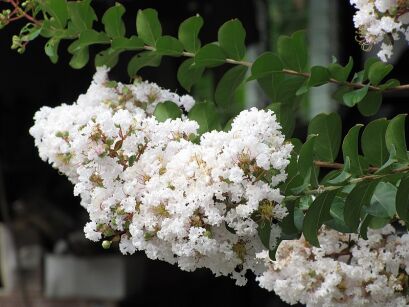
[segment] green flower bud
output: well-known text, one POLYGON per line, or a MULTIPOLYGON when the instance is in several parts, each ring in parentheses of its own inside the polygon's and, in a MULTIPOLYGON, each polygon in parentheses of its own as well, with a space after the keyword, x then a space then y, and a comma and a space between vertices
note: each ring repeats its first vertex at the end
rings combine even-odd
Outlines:
POLYGON ((102 247, 105 249, 109 249, 111 247, 111 243, 113 242, 106 240, 105 239, 102 243, 102 247))

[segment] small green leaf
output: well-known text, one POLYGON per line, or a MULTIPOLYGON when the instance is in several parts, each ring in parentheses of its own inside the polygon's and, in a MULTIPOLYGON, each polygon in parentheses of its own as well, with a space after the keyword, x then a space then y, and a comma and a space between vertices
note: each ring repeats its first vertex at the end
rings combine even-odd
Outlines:
POLYGON ((60 41, 60 39, 54 37, 48 40, 44 48, 45 50, 46 55, 50 57, 51 62, 55 64, 58 60, 58 48, 60 41))
POLYGON ((244 28, 241 22, 237 19, 233 19, 223 24, 220 28, 218 32, 218 39, 220 46, 229 57, 235 60, 242 60, 246 53, 245 40, 246 33, 244 28))
POLYGON ((368 77, 371 83, 376 86, 377 85, 390 73, 393 68, 392 64, 387 64, 383 62, 379 61, 374 63, 370 66, 368 73, 368 77))
POLYGON ((147 44, 151 46, 155 47, 157 39, 162 35, 162 30, 160 22, 158 18, 157 12, 153 9, 147 8, 149 9, 139 10, 138 12, 136 21, 137 29, 138 36, 147 44))
POLYGON ((265 108, 273 111, 276 116, 277 116, 277 120, 280 124, 281 125, 283 134, 288 138, 292 136, 295 126, 295 122, 294 111, 290 104, 276 103, 272 103, 265 108))
POLYGON ((371 215, 376 217, 387 218, 391 218, 395 215, 396 211, 395 203, 396 203, 397 188, 390 183, 386 182, 379 182, 376 187, 371 199, 370 206, 366 208, 366 212, 371 215))
POLYGON ((93 0, 84 0, 80 2, 78 1, 73 1, 67 2, 68 7, 68 11, 71 22, 78 32, 88 29, 92 28, 93 22, 98 19, 90 3, 93 0))
POLYGON ((233 67, 225 73, 219 82, 216 88, 215 95, 215 99, 216 103, 220 106, 227 107, 232 103, 234 96, 236 90, 243 81, 245 77, 248 68, 244 66, 238 65, 233 67))
POLYGON ((346 180, 347 180, 352 176, 350 172, 350 160, 347 156, 344 162, 344 166, 342 170, 337 176, 327 180, 327 184, 328 183, 332 185, 337 185, 344 184, 346 180))
POLYGON ((360 175, 364 173, 359 159, 358 148, 359 132, 362 126, 363 125, 356 125, 351 128, 345 137, 342 144, 343 156, 344 162, 349 157, 351 165, 350 170, 352 174, 360 175))
POLYGON ((124 6, 117 2, 114 6, 110 7, 105 13, 103 16, 102 21, 105 27, 105 30, 106 34, 112 38, 119 37, 123 37, 125 34, 126 28, 125 30, 125 25, 122 19, 123 14, 125 13, 125 9, 124 6))
POLYGON ((144 67, 156 67, 160 65, 161 61, 161 56, 157 55, 155 52, 151 52, 147 51, 148 52, 142 52, 136 55, 132 58, 128 64, 128 74, 131 78, 136 76, 139 70, 144 67))
POLYGON ((400 85, 400 81, 395 79, 390 79, 383 84, 379 85, 380 90, 383 91, 389 89, 394 88, 400 85))
POLYGON ((338 154, 341 143, 342 131, 342 122, 340 117, 337 113, 333 113, 327 114, 321 113, 312 119, 309 124, 308 130, 308 134, 316 134, 317 136, 314 147, 315 154, 317 159, 325 161, 331 162, 335 161, 338 154))
POLYGON ((364 155, 367 160, 371 165, 379 167, 383 165, 387 161, 388 157, 388 151, 386 145, 385 138, 386 130, 388 125, 388 121, 383 118, 371 122, 366 126, 361 138, 361 143, 362 151, 364 155))
POLYGON ((377 183, 376 181, 365 181, 358 183, 348 195, 346 199, 344 211, 344 216, 346 224, 353 229, 357 229, 360 222, 360 218, 363 207, 369 205, 374 191, 377 183))
POLYGON ((388 151, 391 151, 392 145, 395 147, 396 153, 396 157, 399 161, 408 162, 408 157, 406 144, 405 133, 405 122, 406 114, 399 114, 394 118, 390 121, 386 131, 386 144, 388 151))
POLYGON ((76 69, 80 69, 84 67, 88 62, 89 58, 89 51, 88 47, 83 48, 75 52, 74 53, 71 59, 69 64, 72 68, 76 69))
POLYGON ((377 91, 369 91, 365 97, 358 103, 358 109, 361 113, 362 115, 366 116, 370 116, 375 115, 378 111, 382 103, 382 96, 381 92, 377 91))
POLYGON ((107 44, 111 43, 109 38, 106 34, 102 32, 98 32, 94 30, 85 30, 81 32, 78 40, 73 42, 69 47, 68 50, 70 53, 74 53, 79 50, 94 44, 107 44))
POLYGON ((201 42, 198 38, 198 35, 203 25, 203 21, 202 17, 198 16, 192 16, 184 21, 180 24, 178 33, 178 37, 180 41, 183 45, 186 51, 193 53, 195 53, 199 50, 201 46, 201 42))
POLYGON ((308 78, 307 86, 309 87, 313 87, 322 85, 328 82, 330 75, 328 69, 324 67, 320 66, 313 66, 311 69, 311 74, 309 80, 308 78))
POLYGON ((68 14, 67 1, 63 0, 45 0, 40 4, 44 9, 47 12, 52 16, 54 23, 53 25, 61 29, 64 29, 66 25, 68 18, 68 14))
POLYGON ((216 130, 221 130, 221 126, 218 114, 215 107, 213 103, 209 102, 204 102, 202 103, 196 103, 194 107, 190 111, 188 115, 189 119, 197 121, 200 127, 199 130, 199 135, 209 131, 216 130))
POLYGON ((355 90, 348 92, 343 95, 343 100, 346 106, 352 107, 364 99, 368 92, 369 86, 369 84, 368 84, 363 87, 357 90, 355 90))
POLYGON ((265 248, 270 249, 270 240, 271 228, 271 224, 268 222, 261 222, 258 226, 258 233, 259 237, 265 248))
POLYGON ((182 113, 181 109, 173 102, 171 101, 166 101, 162 103, 160 103, 157 105, 153 114, 155 117, 159 122, 163 122, 167 120, 168 119, 175 119, 181 117, 182 113))
POLYGON ((120 37, 114 38, 112 41, 112 46, 111 44, 112 49, 117 50, 138 50, 143 49, 144 45, 143 41, 141 39, 136 36, 131 36, 130 38, 120 37))
POLYGON ((314 246, 320 247, 317 235, 319 229, 325 221, 331 220, 330 210, 331 206, 336 194, 336 190, 333 191, 328 191, 318 195, 308 210, 305 216, 303 226, 303 233, 306 240, 314 246))
POLYGON ((120 52, 111 48, 105 49, 107 50, 102 51, 96 55, 95 60, 95 66, 102 66, 113 67, 117 64, 120 52))
POLYGON ((193 65, 192 67, 193 62, 194 64, 194 60, 195 59, 192 58, 185 60, 179 67, 177 74, 177 78, 182 87, 188 91, 190 91, 192 86, 197 83, 200 79, 205 69, 204 67, 197 67, 193 65))
POLYGON ((183 47, 181 43, 175 38, 171 36, 165 36, 159 37, 156 43, 156 50, 157 54, 162 55, 172 56, 176 56, 176 57, 181 55, 183 51, 183 47))
POLYGON ((275 54, 271 52, 265 52, 256 59, 253 64, 251 68, 251 72, 252 74, 249 80, 252 80, 261 78, 274 73, 281 73, 283 68, 283 65, 279 57, 275 54))
POLYGON ((298 160, 298 167, 300 176, 306 180, 305 178, 309 178, 311 175, 312 169, 314 166, 313 160, 314 151, 314 147, 316 139, 316 135, 311 135, 307 141, 305 142, 301 148, 298 160))
POLYGON ((198 51, 195 57, 195 65, 199 67, 209 67, 207 68, 215 67, 219 66, 225 63, 226 56, 222 49, 217 45, 213 43, 204 46, 198 51))
POLYGON ((350 57, 349 58, 348 64, 344 67, 336 63, 333 63, 328 65, 328 69, 332 78, 338 81, 343 82, 347 81, 353 67, 353 59, 354 58, 350 57))
POLYGON ((396 210, 399 217, 401 219, 405 222, 407 228, 409 229, 409 176, 405 176, 401 181, 398 188, 396 196, 396 210))
MULTIPOLYGON (((361 79, 357 80, 356 81, 360 83, 364 82, 364 81, 368 80, 368 76, 369 72, 370 69, 373 64, 379 62, 379 59, 375 57, 370 57, 365 61, 364 66, 364 70, 360 72, 362 72, 362 74, 361 79)), ((353 82, 355 82, 354 80, 353 82)))
POLYGON ((285 67, 300 72, 305 71, 308 59, 307 47, 306 38, 306 31, 299 31, 294 33, 291 37, 287 36, 280 36, 277 42, 277 51, 279 56, 283 62, 285 67))

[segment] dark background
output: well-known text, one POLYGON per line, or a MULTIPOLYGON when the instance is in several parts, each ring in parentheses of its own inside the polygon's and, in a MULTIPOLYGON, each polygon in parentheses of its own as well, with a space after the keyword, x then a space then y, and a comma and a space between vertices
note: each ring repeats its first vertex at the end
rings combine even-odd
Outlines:
MULTIPOLYGON (((80 232, 87 219, 86 212, 79 205, 79 199, 73 196, 73 188, 66 178, 40 160, 32 138, 27 132, 33 123, 33 115, 43 105, 52 106, 75 101, 79 94, 87 90, 95 68, 91 62, 83 70, 74 70, 68 66, 70 57, 65 51, 68 43, 60 45, 60 60, 57 65, 51 63, 43 50, 45 40, 39 39, 30 43, 25 54, 21 55, 10 49, 12 34, 17 32, 21 24, 14 24, 0 31, 0 169, 2 173, 8 207, 2 214, 2 221, 10 215, 17 237, 19 246, 35 241, 47 251, 52 251, 57 241, 63 239, 68 243, 69 251, 82 256, 120 252, 116 250, 106 252, 97 244, 80 239, 72 234, 80 232)), ((146 260, 142 288, 138 295, 123 302, 121 306, 200 306, 287 306, 272 294, 258 287, 251 276, 246 287, 237 287, 231 279, 223 277, 215 278, 206 269, 190 273, 180 271, 177 267, 158 261, 146 260)), ((128 30, 134 29, 134 19, 138 8, 152 7, 158 10, 165 34, 175 35, 180 22, 198 12, 206 21, 200 36, 203 42, 214 41, 219 26, 229 19, 239 17, 247 31, 247 43, 258 42, 260 36, 254 25, 257 21, 256 2, 267 5, 266 1, 139 1, 121 1, 127 7, 126 20, 128 30)), ((354 40, 355 32, 352 21, 353 10, 347 1, 339 1, 338 20, 333 20, 339 24, 339 62, 346 63, 350 54, 354 57, 356 67, 362 67, 362 53, 359 46, 354 40)), ((149 68, 142 70, 141 76, 167 88, 183 93, 176 80, 177 59, 165 59, 159 68, 149 68)), ((376 117, 391 117, 397 113, 407 113, 407 94, 386 95, 381 111, 376 117)), ((344 130, 348 129, 357 122, 366 123, 371 120, 360 116, 356 109, 339 108, 344 120, 344 130)), ((403 83, 408 83, 408 51, 398 62, 392 75, 403 83)), ((126 67, 128 54, 121 57, 120 64, 111 73, 113 79, 127 82, 126 67)), ((95 1, 95 8, 99 17, 114 1, 95 1)), ((296 136, 305 138, 305 126, 297 126, 296 136)), ((264 42, 267 48, 270 42, 264 42)))

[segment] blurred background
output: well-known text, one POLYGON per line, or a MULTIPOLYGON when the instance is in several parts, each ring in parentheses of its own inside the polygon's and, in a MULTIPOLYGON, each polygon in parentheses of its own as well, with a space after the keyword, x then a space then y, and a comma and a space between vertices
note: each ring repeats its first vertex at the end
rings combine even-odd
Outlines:
MULTIPOLYGON (((0 307, 81 306, 88 307, 165 306, 259 306, 287 306, 271 293, 259 288, 251 275, 247 287, 237 287, 231 279, 224 277, 215 278, 208 270, 200 270, 193 273, 182 272, 175 266, 158 261, 148 260, 141 252, 131 256, 122 256, 117 249, 103 250, 99 244, 86 240, 82 230, 88 215, 73 195, 73 187, 66 178, 39 159, 33 140, 27 132, 33 123, 33 115, 42 105, 53 106, 72 102, 88 88, 95 68, 91 62, 82 71, 74 70, 68 66, 70 56, 65 51, 68 43, 60 45, 60 60, 57 65, 51 63, 43 50, 45 41, 37 40, 29 45, 25 54, 20 55, 10 49, 12 35, 18 31, 22 24, 6 26, 0 33, 0 255, 0 307)), ((217 38, 217 29, 230 18, 239 18, 246 28, 249 60, 266 50, 274 49, 277 36, 306 28, 309 35, 310 65, 329 64, 334 54, 341 64, 346 64, 350 55, 354 57, 355 67, 359 68, 370 54, 362 52, 356 41, 352 18, 354 12, 348 1, 324 0, 268 0, 216 1, 183 0, 175 1, 121 0, 127 9, 125 17, 128 29, 133 29, 138 8, 157 8, 165 34, 176 35, 179 23, 191 15, 200 14, 206 22, 200 36, 203 42, 211 42, 217 38)), ((308 120, 318 113, 339 110, 344 120, 344 132, 358 122, 365 124, 374 118, 364 118, 354 109, 347 109, 331 98, 334 88, 324 86, 314 89, 303 103, 295 135, 304 140, 308 120)), ((159 68, 145 68, 140 73, 143 78, 156 82, 163 87, 183 93, 175 78, 179 60, 166 58, 159 68)), ((378 117, 391 117, 396 114, 408 112, 407 93, 393 93, 386 95, 378 117)), ((393 77, 409 84, 409 53, 406 43, 401 43, 395 49, 393 77)), ((268 102, 251 82, 239 91, 236 98, 242 105, 263 107, 268 102)), ((224 71, 216 71, 206 74, 193 93, 197 99, 209 98, 209 94, 224 71)), ((126 64, 131 55, 124 55, 119 64, 111 73, 112 79, 128 82, 126 64)), ((100 16, 115 1, 93 0, 95 11, 100 16)))

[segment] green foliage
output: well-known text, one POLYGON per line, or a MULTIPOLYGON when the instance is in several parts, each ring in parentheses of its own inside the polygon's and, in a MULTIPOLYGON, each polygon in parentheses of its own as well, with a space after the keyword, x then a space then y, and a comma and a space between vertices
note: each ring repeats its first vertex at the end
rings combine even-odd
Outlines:
POLYGON ((210 68, 219 66, 224 64, 225 62, 226 56, 222 49, 217 45, 213 43, 210 43, 201 48, 197 53, 195 57, 195 65, 199 67, 206 67, 210 68))
POLYGON ((341 140, 342 124, 340 116, 338 114, 334 113, 327 114, 321 113, 311 120, 309 124, 308 130, 308 134, 316 134, 317 138, 315 142, 315 146, 314 150, 316 154, 316 158, 320 160, 332 162, 336 160, 339 150, 341 144, 341 140))
POLYGON ((195 53, 200 49, 201 43, 198 37, 200 30, 204 24, 203 19, 199 16, 192 16, 186 20, 181 23, 179 28, 178 35, 179 40, 183 45, 186 51, 190 52, 195 53))
POLYGON ((235 60, 242 60, 245 55, 246 50, 245 43, 245 38, 246 34, 244 29, 240 21, 236 19, 229 21, 222 25, 219 30, 218 35, 218 39, 220 46, 224 51, 227 55, 229 57, 235 60))
POLYGON ((221 130, 221 126, 219 117, 215 107, 212 102, 204 102, 200 103, 197 103, 190 111, 188 115, 189 119, 197 121, 199 125, 199 133, 202 134, 209 131, 216 130, 221 130))
POLYGON ((215 93, 215 100, 218 106, 227 107, 233 102, 235 91, 240 85, 243 81, 247 72, 248 68, 244 66, 234 66, 225 73, 219 82, 216 88, 215 93))
POLYGON ((152 9, 146 9, 144 10, 139 10, 137 16, 136 21, 136 25, 138 36, 148 45, 155 46, 158 39, 162 34, 162 28, 156 11, 152 9))
POLYGON ((336 191, 329 191, 321 194, 317 196, 317 197, 309 208, 305 216, 303 224, 303 233, 305 238, 313 245, 320 248, 319 242, 317 236, 317 232, 324 222, 331 219, 330 211, 331 205, 336 195, 336 191))
POLYGON ((179 117, 181 117, 182 113, 179 107, 173 102, 169 101, 164 101, 166 102, 160 103, 157 105, 153 114, 159 122, 163 122, 167 120, 168 119, 175 119, 179 117))

